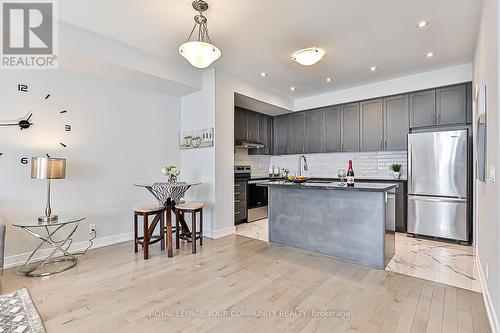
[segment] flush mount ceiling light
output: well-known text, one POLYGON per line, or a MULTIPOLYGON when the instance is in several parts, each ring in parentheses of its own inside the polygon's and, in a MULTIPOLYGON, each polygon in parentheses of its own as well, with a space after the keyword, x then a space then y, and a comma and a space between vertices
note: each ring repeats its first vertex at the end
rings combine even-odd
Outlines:
POLYGON ((295 87, 293 85, 291 88, 290 86, 290 91, 293 91, 291 92, 295 91, 295 87))
POLYGON ((417 23, 417 25, 418 28, 426 28, 424 27, 428 26, 429 22, 424 20, 423 20, 417 23))
POLYGON ((213 45, 208 34, 207 23, 207 19, 202 13, 208 9, 208 4, 202 0, 195 0, 192 4, 193 8, 200 13, 194 17, 195 24, 188 38, 187 42, 183 43, 179 48, 179 53, 192 65, 197 68, 205 68, 211 65, 215 61, 221 57, 221 51, 217 46, 213 45), (195 29, 198 28, 198 36, 197 40, 190 41, 195 29))
POLYGON ((372 66, 371 68, 370 66, 370 71, 373 72, 377 70, 377 67, 376 66, 372 66))
POLYGON ((331 78, 329 77, 327 77, 326 80, 327 83, 331 82, 331 78))
POLYGON ((260 77, 266 77, 267 75, 267 73, 263 72, 262 71, 260 75, 262 76, 260 77))
POLYGON ((301 50, 297 51, 292 55, 292 59, 298 63, 304 66, 310 66, 315 64, 322 59, 325 53, 323 49, 315 47, 310 47, 312 48, 308 48, 301 50))
POLYGON ((428 52, 426 55, 427 58, 430 58, 434 56, 434 53, 432 52, 428 52))

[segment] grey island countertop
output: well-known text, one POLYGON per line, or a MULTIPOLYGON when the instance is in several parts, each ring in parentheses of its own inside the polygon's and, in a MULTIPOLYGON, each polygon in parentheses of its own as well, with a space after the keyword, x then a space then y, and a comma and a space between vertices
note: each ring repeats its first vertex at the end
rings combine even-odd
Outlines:
POLYGON ((318 182, 310 181, 303 183, 295 183, 284 180, 279 180, 277 181, 272 181, 260 183, 257 186, 279 187, 285 187, 297 189, 316 189, 333 190, 354 191, 377 192, 386 192, 391 190, 399 186, 397 182, 391 183, 389 182, 385 183, 372 183, 356 182, 354 187, 340 186, 340 182, 318 182))

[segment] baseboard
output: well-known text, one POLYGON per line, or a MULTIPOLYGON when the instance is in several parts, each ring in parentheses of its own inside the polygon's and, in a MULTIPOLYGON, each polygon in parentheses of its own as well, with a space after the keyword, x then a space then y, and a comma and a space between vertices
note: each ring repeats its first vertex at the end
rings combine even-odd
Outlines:
POLYGON ((500 333, 500 328, 497 316, 490 296, 486 282, 485 276, 480 262, 479 253, 476 253, 476 264, 478 272, 480 284, 482 292, 486 310, 490 326, 492 333, 500 333))
MULTIPOLYGON (((133 240, 133 233, 132 232, 128 233, 120 234, 117 235, 97 238, 93 241, 93 245, 91 249, 94 249, 102 247, 121 243, 133 240)), ((5 268, 9 268, 19 266, 25 263, 31 253, 30 252, 9 256, 5 258, 4 262, 5 268)), ((76 252, 85 250, 89 245, 89 241, 80 241, 82 242, 73 243, 70 248, 70 252, 76 252)), ((50 248, 40 250, 35 256, 34 260, 44 259, 53 250, 50 248)))
POLYGON ((204 236, 205 236, 212 239, 217 239, 232 235, 236 234, 235 233, 235 227, 233 226, 231 227, 230 227, 213 231, 205 231, 204 229, 204 236))

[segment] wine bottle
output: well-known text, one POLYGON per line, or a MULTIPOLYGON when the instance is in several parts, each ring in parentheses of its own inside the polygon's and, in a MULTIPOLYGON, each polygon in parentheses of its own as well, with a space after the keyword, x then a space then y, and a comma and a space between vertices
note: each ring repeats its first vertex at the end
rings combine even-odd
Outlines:
POLYGON ((354 187, 354 173, 352 165, 352 160, 349 160, 349 164, 346 176, 347 176, 347 186, 350 187, 354 187))

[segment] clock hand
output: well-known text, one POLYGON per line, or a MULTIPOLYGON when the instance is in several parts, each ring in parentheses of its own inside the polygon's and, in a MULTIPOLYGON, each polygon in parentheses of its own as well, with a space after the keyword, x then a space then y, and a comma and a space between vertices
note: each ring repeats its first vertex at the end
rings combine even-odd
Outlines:
POLYGON ((32 117, 33 113, 30 113, 30 114, 26 120, 27 121, 29 122, 30 118, 32 117))
POLYGON ((6 123, 4 124, 0 124, 0 126, 19 126, 19 123, 6 123))

